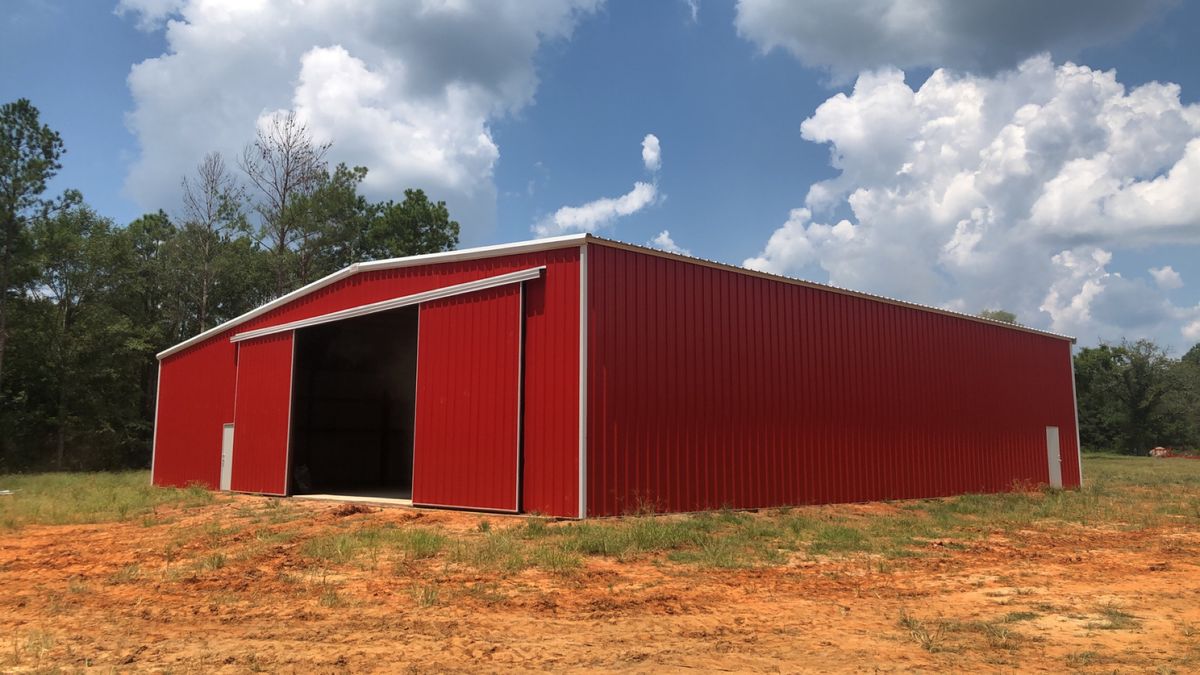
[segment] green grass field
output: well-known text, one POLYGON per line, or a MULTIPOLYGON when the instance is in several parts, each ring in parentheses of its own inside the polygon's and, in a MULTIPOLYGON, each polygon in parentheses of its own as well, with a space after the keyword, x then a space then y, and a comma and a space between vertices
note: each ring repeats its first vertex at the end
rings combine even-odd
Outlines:
MULTIPOLYGON (((322 564, 341 564, 387 554, 388 559, 410 560, 445 556, 449 561, 505 574, 533 567, 564 574, 574 573, 587 558, 604 557, 623 560, 653 556, 673 564, 728 568, 784 564, 795 556, 834 556, 869 553, 885 560, 922 555, 932 540, 952 547, 997 531, 1010 533, 1048 520, 1132 530, 1162 525, 1200 525, 1200 461, 1097 455, 1084 456, 1084 487, 1079 490, 1049 490, 895 502, 884 508, 807 507, 770 509, 755 513, 729 511, 667 516, 642 515, 582 522, 554 522, 535 517, 520 519, 479 517, 478 530, 470 533, 370 524, 355 529, 335 528, 303 540, 302 555, 322 564)), ((164 489, 150 487, 146 471, 115 473, 14 475, 0 477, 0 489, 13 489, 16 494, 0 497, 0 530, 14 531, 26 526, 134 521, 150 527, 181 511, 198 509, 230 498, 201 489, 164 489)), ((280 523, 299 507, 288 501, 264 499, 260 511, 280 523)))

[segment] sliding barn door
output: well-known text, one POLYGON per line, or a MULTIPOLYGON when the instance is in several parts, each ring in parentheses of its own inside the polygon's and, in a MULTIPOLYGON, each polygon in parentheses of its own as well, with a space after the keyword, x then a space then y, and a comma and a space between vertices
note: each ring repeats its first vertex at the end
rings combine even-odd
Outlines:
POLYGON ((417 504, 508 511, 518 511, 521 416, 522 319, 522 285, 512 284, 421 304, 418 326, 418 359, 414 441, 413 502, 417 504))
POLYGON ((287 473, 293 357, 293 332, 288 332, 239 342, 236 388, 231 485, 233 491, 281 495, 287 494, 287 473))

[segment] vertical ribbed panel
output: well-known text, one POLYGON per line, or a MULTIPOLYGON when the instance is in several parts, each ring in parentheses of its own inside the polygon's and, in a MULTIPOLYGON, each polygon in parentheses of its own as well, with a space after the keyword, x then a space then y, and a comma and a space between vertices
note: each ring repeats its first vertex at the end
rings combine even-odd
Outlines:
POLYGON ((413 502, 417 504, 510 511, 518 511, 521 342, 521 289, 519 283, 422 304, 418 323, 417 376, 413 479, 413 502))
POLYGON ((524 509, 557 516, 577 515, 579 354, 579 248, 574 245, 564 249, 360 273, 321 289, 163 360, 155 466, 155 483, 177 485, 196 480, 215 487, 219 476, 221 424, 232 421, 234 400, 234 347, 228 341, 231 335, 379 301, 538 266, 547 267, 541 279, 526 283, 525 322, 526 363, 524 471, 522 481, 524 509))
POLYGON ((283 495, 287 493, 287 466, 292 386, 294 335, 291 331, 242 342, 239 346, 235 402, 233 455, 231 489, 235 491, 283 495))
POLYGON ((154 485, 182 487, 190 483, 199 483, 216 490, 219 480, 222 425, 234 421, 233 395, 236 372, 236 348, 227 341, 205 343, 163 359, 160 363, 152 481, 154 485))
POLYGON ((1061 429, 1064 486, 1079 485, 1069 341, 955 317, 597 244, 589 245, 588 515, 615 515, 642 506, 671 511, 924 497, 1009 490, 1015 482, 1047 482, 1045 426, 1061 429))

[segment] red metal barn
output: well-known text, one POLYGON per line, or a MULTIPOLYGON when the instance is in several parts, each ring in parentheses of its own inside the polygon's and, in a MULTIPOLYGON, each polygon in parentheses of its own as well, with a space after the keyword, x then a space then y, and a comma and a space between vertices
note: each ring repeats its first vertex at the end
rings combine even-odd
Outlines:
POLYGON ((1080 485, 1080 470, 1070 337, 581 235, 353 265, 161 353, 152 475, 155 485, 203 484, 215 489, 278 495, 311 494, 396 498, 422 505, 580 517, 615 515, 638 509, 682 511, 925 497, 1006 490, 1017 484, 1080 485))

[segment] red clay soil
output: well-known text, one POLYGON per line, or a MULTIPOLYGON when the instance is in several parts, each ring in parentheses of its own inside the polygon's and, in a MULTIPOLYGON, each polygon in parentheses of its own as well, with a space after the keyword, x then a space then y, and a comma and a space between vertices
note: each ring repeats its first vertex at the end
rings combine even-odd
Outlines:
MULTIPOLYGON (((627 562, 591 557, 570 577, 530 569, 504 577, 448 563, 445 556, 404 564, 358 560, 316 574, 301 549, 303 539, 346 524, 412 523, 464 532, 476 529, 480 515, 393 509, 337 515, 340 505, 295 502, 300 518, 271 527, 298 532, 298 539, 255 547, 254 526, 227 535, 202 529, 212 522, 235 524, 262 500, 240 497, 176 514, 170 524, 123 523, 79 526, 29 526, 0 538, 0 668, 8 672, 96 667, 121 671, 224 672, 416 672, 542 670, 913 671, 1193 670, 1200 666, 1200 534, 1187 530, 1162 529, 1131 532, 1070 527, 1025 532, 952 545, 932 541, 928 556, 889 562, 865 556, 808 559, 785 566, 730 570, 708 570, 653 557, 627 562), (204 570, 204 556, 227 550, 223 566, 204 570), (336 602, 322 594, 336 587, 336 602)), ((521 523, 519 519, 489 518, 495 528, 521 523)))

